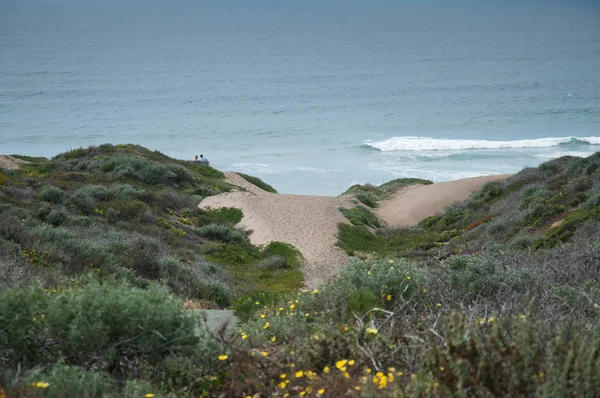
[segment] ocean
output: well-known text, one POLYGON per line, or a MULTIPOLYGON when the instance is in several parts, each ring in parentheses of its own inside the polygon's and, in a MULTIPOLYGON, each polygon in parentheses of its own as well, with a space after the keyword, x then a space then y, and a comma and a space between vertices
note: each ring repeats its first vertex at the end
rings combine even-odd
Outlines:
POLYGON ((0 153, 50 157, 70 149, 105 143, 136 143, 184 160, 202 152, 217 169, 238 171, 259 176, 283 193, 337 195, 354 183, 380 183, 399 177, 417 177, 440 181, 497 173, 512 173, 562 155, 586 156, 600 150, 600 2, 593 0, 383 0, 363 1, 319 0, 291 1, 255 0, 0 0, 0 153))

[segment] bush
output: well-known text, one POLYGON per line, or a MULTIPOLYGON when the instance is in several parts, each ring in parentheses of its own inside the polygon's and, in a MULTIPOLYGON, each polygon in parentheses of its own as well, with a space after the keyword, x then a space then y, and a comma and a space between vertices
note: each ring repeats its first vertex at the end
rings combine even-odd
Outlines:
POLYGON ((161 245, 156 239, 141 237, 131 241, 125 255, 123 265, 136 271, 138 275, 148 279, 158 279, 161 273, 161 269, 158 256, 161 251, 161 245))
POLYGON ((275 270, 287 268, 289 267, 285 258, 281 256, 276 255, 270 256, 254 265, 258 268, 269 270, 275 270))
POLYGON ((94 199, 101 201, 108 200, 111 198, 112 194, 108 189, 102 186, 98 185, 85 185, 75 191, 74 194, 79 194, 83 196, 88 196, 94 199))
POLYGON ((274 193, 278 192, 270 185, 266 183, 260 179, 256 177, 241 173, 235 173, 237 174, 252 184, 257 186, 262 189, 268 192, 274 193))
POLYGON ((47 293, 40 285, 19 289, 7 289, 0 291, 0 363, 6 369, 16 369, 18 365, 27 368, 44 365, 62 356, 64 365, 90 367, 116 375, 129 375, 139 371, 146 364, 153 364, 174 353, 182 352, 196 344, 199 340, 195 335, 195 322, 182 308, 180 303, 172 298, 168 290, 152 285, 146 291, 123 284, 91 282, 83 286, 47 293))
POLYGON ((522 250, 527 249, 534 245, 537 240, 537 238, 533 236, 518 236, 513 239, 513 240, 510 245, 510 248, 514 250, 522 250))
POLYGON ((355 194, 355 198, 360 202, 369 207, 374 208, 378 207, 377 199, 375 195, 371 193, 367 192, 365 193, 359 193, 355 194))
POLYGON ((246 235, 243 231, 229 228, 226 226, 214 223, 195 229, 196 234, 200 236, 208 239, 215 240, 226 243, 232 243, 245 246, 249 245, 249 241, 246 235))
MULTIPOLYGON (((87 398, 103 398, 110 394, 115 388, 115 384, 105 372, 92 371, 76 366, 70 366, 58 363, 42 371, 35 369, 27 373, 23 378, 24 383, 21 387, 14 389, 27 392, 29 396, 35 397, 40 396, 51 398, 76 397, 87 398), (32 385, 40 382, 49 384, 47 388, 32 387, 32 385), (43 391, 43 394, 37 394, 43 391)), ((8 395, 12 392, 9 390, 8 395)))
POLYGON ((345 250, 347 254, 352 255, 357 252, 366 253, 381 252, 386 253, 389 249, 387 240, 380 235, 374 235, 364 226, 357 226, 344 224, 340 224, 338 230, 338 246, 345 250))
POLYGON ((363 206, 356 206, 350 209, 340 208, 340 210, 345 217, 354 225, 364 225, 369 227, 378 228, 381 226, 379 219, 372 213, 368 209, 363 206))
POLYGON ((225 208, 213 209, 207 210, 202 213, 202 218, 207 220, 208 222, 212 222, 223 223, 233 225, 238 224, 242 219, 243 215, 242 210, 236 208, 230 207, 223 207, 225 208))
POLYGON ((284 242, 272 241, 263 249, 262 254, 266 257, 273 256, 282 258, 286 266, 297 268, 302 265, 303 258, 301 253, 293 246, 284 242))
POLYGON ((135 188, 130 185, 126 184, 121 185, 117 184, 118 185, 112 185, 110 189, 111 195, 114 195, 117 199, 122 200, 130 200, 139 199, 143 197, 146 193, 144 190, 135 188))
POLYGON ((511 269, 504 268, 495 263, 494 259, 482 255, 480 256, 456 256, 448 259, 449 275, 450 283, 453 287, 454 291, 458 297, 468 298, 485 297, 491 297, 496 295, 500 291, 506 289, 514 293, 526 291, 530 285, 532 278, 525 270, 511 269))
POLYGON ((40 189, 37 196, 39 200, 48 202, 56 204, 66 204, 69 200, 68 194, 61 189, 57 187, 46 185, 40 189))

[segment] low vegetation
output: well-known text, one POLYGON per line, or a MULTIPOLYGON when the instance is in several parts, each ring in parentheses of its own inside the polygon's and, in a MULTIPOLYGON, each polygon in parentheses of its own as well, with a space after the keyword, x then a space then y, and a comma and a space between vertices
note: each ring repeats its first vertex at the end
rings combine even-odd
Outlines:
MULTIPOLYGON (((495 396, 575 397, 600 395, 600 224, 598 194, 600 187, 600 153, 588 158, 563 157, 520 172, 503 183, 488 184, 466 201, 453 206, 411 228, 391 229, 375 225, 369 210, 361 205, 344 212, 353 223, 340 226, 339 245, 354 256, 338 276, 315 289, 303 289, 299 267, 303 259, 293 247, 277 242, 264 247, 253 246, 235 224, 240 215, 234 210, 201 212, 184 205, 172 207, 179 195, 198 195, 193 167, 192 178, 155 186, 132 177, 112 179, 115 168, 105 172, 80 172, 86 179, 70 176, 39 161, 26 169, 5 175, 0 198, 0 224, 0 279, 6 287, 0 291, 0 393, 9 396, 155 397, 198 396, 408 397, 495 396), (230 301, 239 321, 235 329, 206 329, 202 317, 184 309, 181 297, 189 297, 193 272, 202 272, 203 299, 230 301), (72 201, 75 195, 94 200, 88 214, 72 201), (127 211, 116 217, 107 215, 118 204, 127 203, 127 211), (164 208, 156 200, 168 190, 173 195, 164 208)), ((215 170, 214 181, 203 188, 222 186, 215 170)))
POLYGON ((399 190, 405 187, 418 184, 425 185, 433 184, 431 181, 417 178, 401 178, 399 179, 395 179, 378 186, 370 184, 361 185, 357 184, 350 187, 344 194, 349 194, 354 195, 355 199, 365 205, 372 208, 378 207, 378 202, 388 197, 399 190))
POLYGON ((260 178, 241 173, 238 172, 237 174, 252 184, 257 186, 262 189, 268 192, 274 193, 278 192, 270 185, 260 179, 260 178))

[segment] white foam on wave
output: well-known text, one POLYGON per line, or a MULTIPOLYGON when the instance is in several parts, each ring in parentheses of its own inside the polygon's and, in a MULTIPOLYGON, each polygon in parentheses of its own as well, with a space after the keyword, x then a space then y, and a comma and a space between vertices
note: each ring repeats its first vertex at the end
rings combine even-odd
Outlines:
POLYGON ((568 137, 546 138, 522 140, 505 141, 472 140, 450 139, 441 139, 426 137, 394 137, 380 141, 367 141, 363 144, 385 152, 392 151, 426 151, 449 150, 491 149, 533 148, 544 148, 557 146, 563 144, 583 144, 600 145, 600 137, 568 137))

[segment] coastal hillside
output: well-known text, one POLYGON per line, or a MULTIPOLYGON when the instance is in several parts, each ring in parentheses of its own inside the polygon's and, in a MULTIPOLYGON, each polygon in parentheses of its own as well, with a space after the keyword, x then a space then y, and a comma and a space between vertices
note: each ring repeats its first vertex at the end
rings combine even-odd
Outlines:
MULTIPOLYGON (((405 224, 386 222, 380 214, 387 212, 419 211, 424 200, 407 201, 407 196, 426 187, 429 196, 443 185, 421 180, 397 180, 381 185, 355 185, 335 204, 322 205, 337 211, 333 243, 348 261, 335 276, 307 288, 303 287, 303 256, 294 246, 276 240, 256 246, 251 238, 267 231, 266 216, 290 205, 271 186, 253 177, 228 173, 178 160, 133 145, 117 146, 105 145, 67 152, 50 159, 20 157, 19 168, 1 171, 0 179, 0 396, 71 397, 402 397, 495 396, 575 397, 600 395, 600 191, 600 152, 586 158, 562 157, 512 175, 499 177, 462 192, 462 201, 431 209, 431 216, 405 224), (208 327, 204 314, 186 308, 225 308, 233 308, 238 320, 236 327, 208 327), (265 230, 243 231, 234 227, 244 220, 265 230)), ((308 208, 317 203, 314 197, 294 196, 308 208)), ((300 211, 292 206, 290 219, 300 211)))
MULTIPOLYGON (((214 211, 202 211, 196 207, 203 198, 231 190, 233 186, 227 182, 223 173, 210 167, 174 159, 135 145, 104 145, 65 152, 52 158, 9 157, 11 166, 0 174, 0 285, 27 285, 33 280, 41 280, 49 289, 63 289, 89 274, 126 280, 134 286, 145 287, 151 280, 163 284, 179 297, 202 307, 228 307, 232 298, 256 290, 275 292, 301 287, 302 280, 297 253, 286 245, 275 243, 259 248, 251 244, 244 232, 233 227, 242 217, 241 211, 227 208, 214 211), (270 267, 280 267, 279 275, 274 275, 270 267)), ((255 183, 261 180, 249 176, 255 183)))

